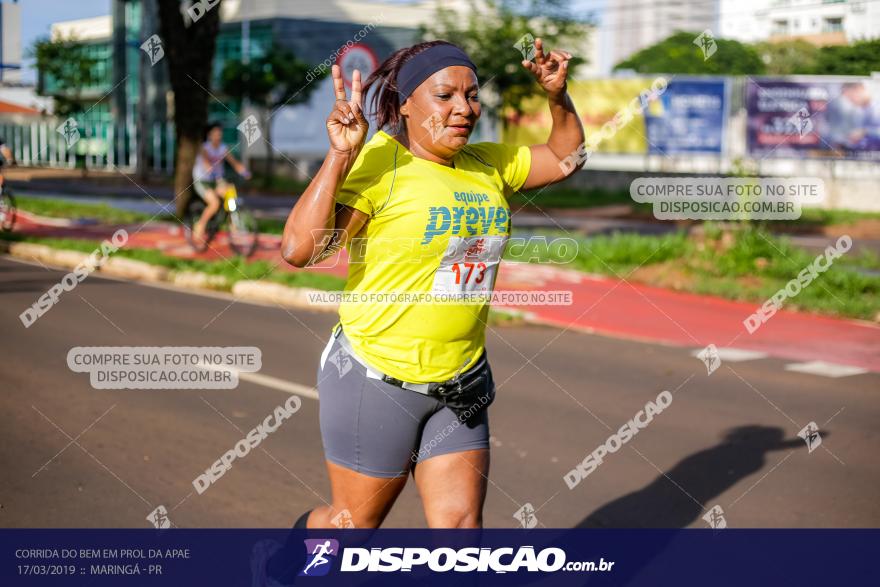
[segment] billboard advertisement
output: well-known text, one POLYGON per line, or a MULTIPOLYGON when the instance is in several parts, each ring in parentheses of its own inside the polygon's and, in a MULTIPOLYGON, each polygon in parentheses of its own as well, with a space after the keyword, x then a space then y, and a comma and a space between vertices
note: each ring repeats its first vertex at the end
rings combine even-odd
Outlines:
POLYGON ((818 158, 880 160, 880 81, 868 79, 851 78, 844 80, 791 80, 758 78, 746 80, 747 144, 749 155, 758 158, 818 158))
MULTIPOLYGON (((596 134, 606 124, 612 122, 618 113, 628 111, 634 98, 640 104, 639 96, 651 92, 652 79, 648 78, 633 79, 601 79, 568 82, 568 91, 578 111, 587 137, 596 134)), ((545 143, 549 135, 552 121, 545 96, 538 94, 524 102, 524 113, 520 116, 509 115, 506 119, 507 124, 502 134, 502 142, 525 145, 545 143)), ((594 151, 602 153, 618 153, 643 154, 647 152, 647 142, 644 118, 640 108, 636 108, 627 124, 622 124, 612 136, 605 136, 594 151)))
POLYGON ((727 108, 727 86, 724 80, 682 80, 674 79, 669 82, 667 90, 651 102, 645 114, 649 153, 656 154, 710 153, 720 155, 724 148, 727 108))
MULTIPOLYGON (((590 152, 643 155, 647 154, 722 153, 727 110, 727 87, 724 79, 692 79, 682 80, 646 77, 635 79, 615 79, 570 81, 568 91, 582 120, 588 142, 601 135, 590 148, 590 152), (614 132, 606 132, 610 125, 614 132)), ((551 121, 545 97, 537 96, 526 101, 523 116, 508 115, 503 141, 517 144, 535 144, 545 142, 550 133, 551 121)))

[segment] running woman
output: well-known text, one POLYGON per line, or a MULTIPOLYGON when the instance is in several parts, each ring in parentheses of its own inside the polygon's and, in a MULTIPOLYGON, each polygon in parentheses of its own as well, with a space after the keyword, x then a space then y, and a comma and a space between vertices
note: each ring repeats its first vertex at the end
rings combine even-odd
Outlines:
MULTIPOLYGON (((396 51, 362 85, 360 73, 354 70, 350 100, 337 65, 332 68, 336 102, 326 124, 330 146, 321 168, 290 213, 283 233, 282 256, 291 264, 302 268, 346 245, 349 251, 348 294, 397 292, 475 294, 491 294, 501 253, 511 226, 506 196, 521 189, 538 188, 564 179, 572 170, 559 164, 584 141, 583 129, 565 86, 571 54, 561 51, 546 52, 537 38, 535 62, 522 61, 547 95, 553 128, 546 144, 528 146, 467 142, 481 113, 476 66, 460 48, 443 40, 422 43, 396 51), (378 132, 364 145, 368 130, 362 100, 370 88, 378 132)), ((489 431, 486 407, 494 400, 494 385, 484 349, 488 304, 397 304, 366 300, 343 300, 339 321, 324 351, 318 372, 321 430, 333 502, 304 513, 294 527, 331 528, 348 519, 357 528, 376 528, 382 523, 412 471, 430 528, 481 528, 489 465, 489 431)))

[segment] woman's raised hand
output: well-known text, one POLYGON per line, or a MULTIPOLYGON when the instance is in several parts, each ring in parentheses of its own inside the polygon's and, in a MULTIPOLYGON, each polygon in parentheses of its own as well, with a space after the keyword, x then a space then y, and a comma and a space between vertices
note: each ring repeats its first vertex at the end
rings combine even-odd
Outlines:
POLYGON ((336 100, 334 110, 330 113, 326 124, 331 148, 336 151, 347 154, 356 153, 362 145, 366 137, 369 125, 363 113, 363 100, 360 70, 355 69, 353 73, 351 100, 347 99, 341 70, 338 65, 333 65, 331 69, 336 100))
POLYGON ((535 39, 535 62, 524 60, 521 64, 533 74, 540 85, 550 95, 561 95, 566 91, 566 86, 569 62, 572 57, 570 53, 553 49, 548 55, 544 53, 543 43, 542 39, 535 39))

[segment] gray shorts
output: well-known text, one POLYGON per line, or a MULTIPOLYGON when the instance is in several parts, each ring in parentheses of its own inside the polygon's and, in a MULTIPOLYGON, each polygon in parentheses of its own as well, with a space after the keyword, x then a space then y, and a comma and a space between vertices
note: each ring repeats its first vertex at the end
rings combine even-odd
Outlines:
POLYGON ((434 456, 489 447, 489 429, 486 409, 475 410, 473 416, 463 421, 450 409, 434 398, 389 384, 368 375, 366 367, 348 354, 334 335, 323 352, 318 377, 320 427, 326 460, 369 476, 391 478, 407 474, 413 465, 434 456))
POLYGON ((217 187, 217 181, 211 180, 195 180, 192 185, 194 190, 199 197, 204 201, 205 199, 206 190, 210 189, 213 190, 217 187))

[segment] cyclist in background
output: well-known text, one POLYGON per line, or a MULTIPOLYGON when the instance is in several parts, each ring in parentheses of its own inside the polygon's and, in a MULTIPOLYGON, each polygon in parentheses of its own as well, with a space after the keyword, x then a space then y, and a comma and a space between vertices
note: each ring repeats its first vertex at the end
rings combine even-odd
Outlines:
POLYGON ((196 192, 206 203, 206 207, 200 218, 193 228, 193 238, 197 243, 203 240, 208 221, 219 211, 225 187, 223 172, 224 168, 224 161, 228 162, 238 174, 247 177, 249 173, 243 164, 234 157, 227 145, 222 142, 222 126, 218 123, 211 123, 208 127, 206 140, 199 150, 193 170, 193 187, 196 192))

